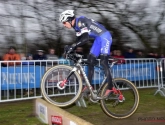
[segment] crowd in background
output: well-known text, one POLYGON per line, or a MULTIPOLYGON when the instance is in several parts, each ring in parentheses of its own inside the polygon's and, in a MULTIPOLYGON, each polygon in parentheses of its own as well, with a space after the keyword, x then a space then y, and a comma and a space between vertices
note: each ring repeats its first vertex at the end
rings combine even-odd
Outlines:
POLYGON ((124 53, 123 53, 119 50, 114 50, 111 52, 111 56, 118 57, 122 56, 120 57, 125 58, 164 58, 165 57, 163 53, 159 55, 157 52, 149 52, 146 54, 142 53, 144 52, 140 50, 134 51, 134 49, 132 48, 128 48, 128 50, 124 53))
POLYGON ((161 58, 165 58, 164 54, 160 54, 160 55, 156 52, 149 52, 146 54, 141 50, 136 50, 136 51, 132 48, 128 48, 126 52, 122 53, 122 51, 120 50, 115 50, 111 51, 111 55, 109 56, 116 58, 120 58, 120 61, 119 59, 118 64, 121 63, 121 64, 124 63, 125 63, 124 57, 125 59, 134 58, 154 58, 158 59, 161 58))
MULTIPOLYGON (((20 62, 4 62, 6 61, 10 61, 17 60, 15 61, 24 60, 55 60, 64 59, 62 55, 62 57, 58 57, 60 56, 56 55, 55 50, 54 48, 49 48, 48 53, 44 52, 44 50, 36 50, 36 54, 27 54, 27 55, 23 53, 19 54, 16 52, 16 48, 14 46, 10 46, 12 47, 9 47, 8 52, 5 54, 3 56, 1 60, 3 60, 4 61, 2 66, 10 66, 19 65, 22 63, 20 62)), ((150 52, 146 54, 142 53, 144 52, 140 50, 133 51, 135 50, 132 48, 128 48, 128 50, 126 52, 122 53, 122 51, 117 49, 112 51, 111 51, 110 55, 110 59, 112 57, 116 58, 120 58, 120 61, 119 59, 118 64, 126 63, 125 62, 124 58, 157 58, 155 59, 161 58, 165 58, 164 54, 159 55, 158 53, 150 52)), ((76 52, 82 55, 84 55, 84 58, 87 58, 87 54, 86 56, 85 54, 82 47, 77 47, 76 52)), ((26 61, 21 64, 34 64, 34 62, 28 62, 26 61)), ((41 62, 35 62, 36 65, 40 65, 41 63, 41 62)), ((47 64, 51 63, 53 62, 47 62, 47 64)))
MULTIPOLYGON (((26 55, 27 54, 21 53, 20 54, 16 52, 16 48, 14 46, 10 46, 7 52, 8 53, 6 53, 3 55, 1 60, 5 62, 2 63, 2 66, 11 66, 23 64, 23 65, 30 64, 30 65, 35 63, 33 61, 29 62, 31 61, 27 62, 27 61, 20 63, 22 62, 15 62, 13 61, 33 60, 56 60, 60 58, 56 55, 55 54, 55 49, 53 48, 49 48, 47 55, 44 51, 45 50, 36 50, 36 54, 30 54, 30 53, 26 55), (11 62, 6 62, 6 61, 10 61, 11 62)), ((36 65, 40 65, 40 62, 35 62, 36 65)), ((49 62, 48 63, 49 65, 49 62)))

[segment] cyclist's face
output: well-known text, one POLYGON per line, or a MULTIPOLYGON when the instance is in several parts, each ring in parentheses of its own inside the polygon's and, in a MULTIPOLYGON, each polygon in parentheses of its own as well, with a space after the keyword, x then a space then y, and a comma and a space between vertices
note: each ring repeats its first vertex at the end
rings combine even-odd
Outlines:
POLYGON ((71 28, 72 28, 71 24, 68 22, 63 22, 63 24, 65 27, 70 29, 71 28))

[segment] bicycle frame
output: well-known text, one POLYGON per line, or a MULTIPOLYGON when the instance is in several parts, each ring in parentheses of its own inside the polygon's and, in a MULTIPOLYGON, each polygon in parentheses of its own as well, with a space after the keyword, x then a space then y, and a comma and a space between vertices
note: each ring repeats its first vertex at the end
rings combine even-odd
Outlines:
MULTIPOLYGON (((84 79, 85 79, 86 86, 87 86, 90 92, 92 99, 96 100, 100 100, 105 98, 103 97, 99 97, 98 94, 100 93, 101 89, 106 82, 107 77, 104 78, 101 84, 101 85, 97 91, 97 93, 94 93, 93 91, 90 83, 84 70, 83 71, 82 62, 84 62, 84 61, 81 57, 76 63, 72 70, 69 74, 64 82, 66 82, 71 75, 76 71, 80 74, 81 74, 82 74, 84 79), (79 72, 80 70, 80 73, 79 72)), ((117 62, 113 62, 110 66, 110 69, 115 63, 117 62)), ((100 68, 102 67, 96 66, 99 68, 100 68)), ((110 70, 111 75, 112 77, 112 74, 110 70)))

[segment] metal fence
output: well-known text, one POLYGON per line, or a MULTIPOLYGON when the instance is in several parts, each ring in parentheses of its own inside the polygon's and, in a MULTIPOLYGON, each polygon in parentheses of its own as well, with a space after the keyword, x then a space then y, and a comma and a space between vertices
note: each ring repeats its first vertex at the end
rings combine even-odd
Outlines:
POLYGON ((165 58, 161 59, 158 61, 159 65, 158 63, 159 77, 159 82, 157 92, 156 90, 155 94, 159 93, 161 95, 165 97, 165 58))
MULTIPOLYGON (((59 59, 61 60, 53 60, 55 61, 47 60, 43 60, 21 61, 8 61, 5 63, 2 61, 0 61, 1 66, 0 73, 1 80, 0 81, 0 102, 5 102, 9 101, 22 100, 37 98, 43 97, 42 96, 40 89, 40 84, 42 77, 47 70, 51 67, 55 65, 63 64, 68 65, 73 65, 73 63, 68 60, 63 59, 63 60, 59 59)), ((137 87, 138 88, 158 88, 155 94, 159 93, 164 96, 165 96, 164 88, 165 84, 164 85, 165 79, 165 59, 158 60, 145 58, 141 59, 137 58, 139 59, 124 59, 124 64, 119 63, 113 66, 112 71, 114 79, 116 77, 120 77, 125 78, 133 82, 137 87)), ((95 67, 94 77, 92 83, 95 89, 100 85, 104 77, 104 72, 101 68, 95 67)), ((87 73, 87 66, 85 66, 84 69, 87 73)), ((111 63, 111 60, 108 61, 111 63)))

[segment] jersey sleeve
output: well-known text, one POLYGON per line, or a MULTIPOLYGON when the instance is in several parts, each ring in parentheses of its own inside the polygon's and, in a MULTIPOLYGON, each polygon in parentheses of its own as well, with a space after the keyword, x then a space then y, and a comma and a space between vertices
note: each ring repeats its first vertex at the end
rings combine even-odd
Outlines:
POLYGON ((76 36, 78 36, 78 37, 85 33, 88 33, 89 32, 87 19, 85 18, 80 18, 77 23, 78 28, 80 29, 79 32, 76 32, 76 36))

